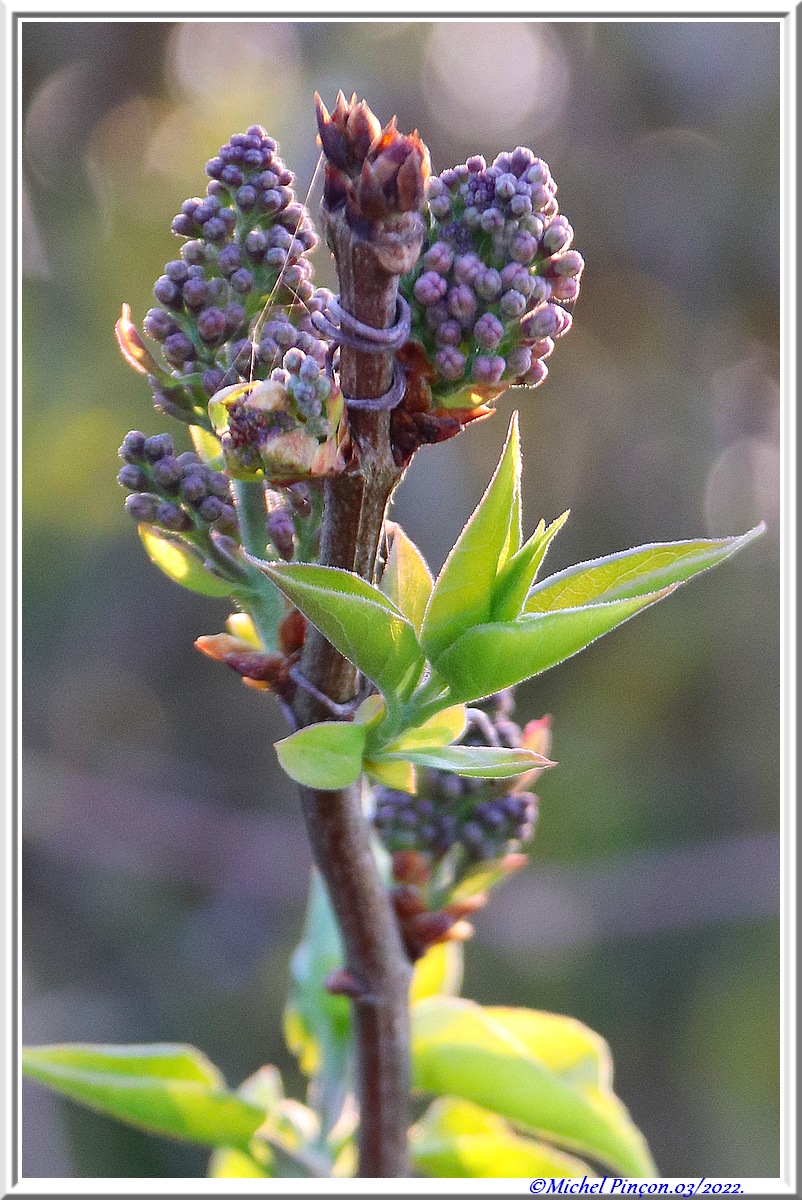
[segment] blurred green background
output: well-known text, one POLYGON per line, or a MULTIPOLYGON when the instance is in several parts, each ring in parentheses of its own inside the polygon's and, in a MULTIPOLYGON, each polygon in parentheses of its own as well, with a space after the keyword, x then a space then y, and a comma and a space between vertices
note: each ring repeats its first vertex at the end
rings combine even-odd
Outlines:
MULTIPOLYGON (((748 552, 520 692, 521 717, 553 713, 555 770, 542 780, 540 823, 529 868, 496 894, 468 950, 465 992, 482 1001, 541 1007, 581 1017, 612 1043, 619 1088, 666 1175, 773 1176, 779 1172, 779 360, 779 22, 47 22, 23 23, 24 503, 24 1036, 29 1042, 187 1040, 207 1051, 234 1084, 269 1059, 301 1086, 279 1034, 289 955, 300 928, 309 859, 295 798, 277 770, 272 747, 283 726, 272 703, 193 651, 195 636, 220 630, 227 608, 174 588, 147 563, 115 482, 117 447, 129 427, 160 431, 145 384, 118 359, 112 328, 123 300, 141 320, 163 263, 177 252, 168 224, 184 198, 204 188, 203 165, 229 134, 259 120, 278 140, 304 191, 316 167, 312 92, 332 104, 338 87, 363 95, 382 119, 421 129, 437 172, 466 158, 528 143, 550 163, 587 266, 572 333, 557 349, 544 387, 506 395, 497 418, 416 457, 393 511, 437 568, 487 481, 512 407, 521 407, 528 528, 570 506, 574 514, 550 556, 551 568, 651 540, 738 533, 764 517, 770 531, 748 552)), ((204 1154, 133 1133, 26 1085, 23 1118, 25 1176, 180 1176, 202 1171, 204 1154)), ((327 251, 319 249, 318 282, 334 284, 327 251)))

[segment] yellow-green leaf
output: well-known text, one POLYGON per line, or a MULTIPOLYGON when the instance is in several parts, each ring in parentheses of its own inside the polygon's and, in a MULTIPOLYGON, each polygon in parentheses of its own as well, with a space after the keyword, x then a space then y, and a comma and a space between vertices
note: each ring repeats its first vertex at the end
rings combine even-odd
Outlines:
POLYGON ((306 787, 324 790, 334 790, 351 785, 360 777, 362 770, 362 759, 365 742, 365 727, 359 724, 342 722, 323 722, 308 726, 274 744, 280 764, 289 776, 306 787))
POLYGON ((187 589, 207 596, 218 597, 231 596, 235 589, 234 585, 223 580, 207 571, 195 551, 180 537, 158 530, 153 525, 138 524, 138 532, 149 558, 169 578, 187 589))
POLYGON ((448 682, 452 698, 466 703, 515 685, 544 671, 575 654, 643 609, 666 596, 679 584, 641 597, 539 614, 528 614, 513 622, 483 625, 468 631, 437 660, 437 670, 448 682))
POLYGON ((420 630, 424 614, 435 582, 419 549, 409 538, 399 524, 391 523, 392 543, 388 560, 381 581, 381 589, 410 622, 416 630, 420 630))
POLYGON ((516 1133, 504 1119, 466 1101, 442 1098, 433 1102, 421 1119, 410 1131, 410 1147, 413 1163, 419 1171, 431 1177, 444 1178, 466 1177, 505 1178, 556 1178, 595 1177, 595 1173, 586 1163, 547 1144, 516 1133))
POLYGON ((252 559, 255 564, 341 653, 378 686, 390 701, 405 677, 411 678, 414 686, 424 662, 413 626, 383 593, 354 574, 334 568, 309 564, 269 564, 252 559))
MULTIPOLYGON (((413 1044, 413 1085, 420 1090, 472 1101, 553 1143, 591 1157, 629 1176, 648 1176, 657 1174, 645 1141, 605 1079, 601 1068, 578 1073, 575 1049, 565 1052, 565 1068, 558 1049, 544 1054, 537 1039, 529 1039, 502 1015, 510 1010, 489 1011, 470 1001, 439 997, 419 1002, 412 1010, 413 1044)), ((550 1032, 557 1042, 563 1034, 576 1046, 576 1023, 569 1018, 555 1019, 550 1032)), ((599 1047, 594 1039, 588 1039, 588 1054, 599 1047)))
POLYGON ((510 558, 498 575, 494 587, 491 606, 491 617, 493 621, 513 620, 519 616, 533 582, 542 563, 552 540, 570 514, 566 511, 546 528, 542 521, 523 547, 510 558))
POLYGON ((228 1091, 219 1073, 204 1056, 190 1047, 170 1045, 141 1046, 61 1045, 23 1048, 22 1064, 25 1075, 92 1109, 154 1133, 211 1146, 229 1146, 247 1151, 250 1140, 265 1118, 265 1110, 228 1091))
POLYGON ((507 556, 517 550, 516 537, 510 538, 511 520, 516 519, 515 489, 520 487, 520 447, 516 412, 512 418, 501 459, 488 487, 447 558, 432 592, 421 630, 421 644, 433 661, 468 628, 489 621, 492 591, 499 570, 504 566, 507 556))
POLYGON ((377 756, 377 762, 384 757, 390 760, 399 759, 432 769, 453 772, 466 777, 496 779, 512 778, 535 768, 544 768, 555 764, 543 756, 523 748, 457 746, 415 750, 407 749, 383 752, 382 756, 377 756))
POLYGON ((461 736, 466 726, 467 716, 464 704, 459 704, 440 711, 420 725, 407 730, 398 738, 384 748, 384 753, 401 752, 409 750, 423 750, 447 746, 461 736))
POLYGON ((410 992, 410 1003, 414 1004, 431 996, 446 995, 458 995, 461 986, 463 974, 463 949, 460 943, 453 941, 444 941, 431 946, 415 965, 410 992))
POLYGON ((707 539, 646 545, 575 565, 545 579, 531 591, 525 606, 526 613, 537 613, 597 604, 616 600, 639 597, 685 580, 721 562, 747 545, 764 531, 766 525, 762 523, 742 536, 720 539, 707 539))

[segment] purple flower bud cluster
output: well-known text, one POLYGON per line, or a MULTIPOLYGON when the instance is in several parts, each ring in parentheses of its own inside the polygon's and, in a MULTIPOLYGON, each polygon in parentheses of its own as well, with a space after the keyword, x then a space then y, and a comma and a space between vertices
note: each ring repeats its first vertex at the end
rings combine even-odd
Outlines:
POLYGON ((153 290, 157 305, 145 315, 144 333, 158 342, 176 385, 166 392, 153 380, 157 408, 188 421, 204 424, 207 401, 220 388, 247 378, 265 379, 291 345, 324 362, 327 346, 310 322, 310 314, 317 306, 309 254, 319 241, 305 206, 298 202, 292 187, 294 177, 279 157, 277 143, 255 124, 244 133, 234 135, 205 166, 209 180, 205 196, 187 199, 172 224, 173 232, 185 240, 178 258, 167 263, 153 290), (288 313, 277 321, 262 321, 265 307, 288 313))
POLYGON ((125 463, 118 474, 118 482, 130 493, 126 499, 126 509, 136 521, 156 525, 171 532, 186 533, 207 529, 210 525, 223 534, 236 535, 238 526, 227 477, 204 464, 196 453, 187 452, 176 455, 172 437, 168 433, 146 437, 141 431, 132 431, 126 435, 118 453, 125 463))
MULTIPOLYGON (((413 850, 426 856, 435 865, 458 845, 461 849, 458 859, 466 869, 481 861, 495 860, 517 851, 532 837, 537 811, 537 797, 510 786, 510 782, 466 778, 447 772, 418 768, 418 794, 414 796, 382 786, 375 788, 374 823, 380 838, 390 853, 413 850)), ((521 746, 522 732, 511 718, 512 704, 511 692, 504 692, 484 703, 481 709, 471 711, 471 718, 462 741, 465 745, 498 745, 516 747, 521 746)))
POLYGON ((300 331, 286 319, 278 318, 264 324, 262 346, 269 342, 269 354, 282 355, 279 365, 270 370, 269 381, 279 385, 280 391, 267 406, 244 397, 228 405, 227 427, 220 435, 226 459, 240 471, 249 472, 265 467, 268 478, 271 446, 279 438, 296 433, 322 444, 332 432, 326 406, 334 386, 327 369, 325 344, 306 332, 300 331))
POLYGON ((431 406, 468 406, 471 386, 500 390, 513 384, 539 385, 547 376, 546 360, 558 339, 569 330, 572 318, 566 307, 576 299, 585 262, 571 246, 574 231, 557 207, 556 186, 546 163, 525 147, 499 154, 489 167, 479 155, 430 179, 428 187, 429 235, 415 269, 402 280, 402 289, 413 312, 412 338, 421 345, 434 369, 431 406))

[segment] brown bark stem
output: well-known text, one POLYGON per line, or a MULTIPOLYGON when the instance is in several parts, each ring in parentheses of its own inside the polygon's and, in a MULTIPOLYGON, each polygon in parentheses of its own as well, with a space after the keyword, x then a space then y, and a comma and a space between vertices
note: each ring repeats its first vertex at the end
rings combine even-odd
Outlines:
MULTIPOLYGON (((409 1175, 408 1146, 410 1063, 408 996, 412 968, 404 949, 395 915, 373 853, 369 827, 363 813, 359 786, 333 791, 302 790, 302 803, 315 861, 324 879, 343 935, 347 965, 363 992, 354 1002, 356 1082, 360 1112, 358 1173, 363 1177, 404 1177, 409 1175)), ((389 414, 350 410, 350 426, 356 461, 355 469, 327 481, 319 562, 345 569, 372 581, 387 504, 401 473, 392 459, 389 437, 389 414)), ((324 211, 327 236, 337 262, 341 305, 361 322, 385 329, 394 323, 398 276, 418 255, 421 229, 418 217, 405 217, 393 235, 377 243, 354 234, 341 212, 324 211)), ((341 705, 355 696, 358 672, 316 630, 309 628, 301 670, 317 690, 341 705)), ((340 378, 344 394, 359 398, 381 395, 391 386, 393 353, 370 354, 341 346, 340 378)), ((310 693, 299 692, 294 714, 302 726, 331 716, 310 693)))

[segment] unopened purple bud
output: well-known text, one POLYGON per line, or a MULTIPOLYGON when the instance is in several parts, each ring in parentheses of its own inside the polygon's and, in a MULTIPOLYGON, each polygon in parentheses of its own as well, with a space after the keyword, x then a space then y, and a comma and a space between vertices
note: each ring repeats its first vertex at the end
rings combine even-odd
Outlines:
POLYGON ((532 358, 546 358, 554 351, 554 341, 550 338, 545 338, 534 341, 530 345, 531 354, 532 358))
POLYGON ((458 255, 454 261, 453 270, 454 278, 459 283, 463 283, 469 285, 473 285, 478 275, 483 269, 483 264, 477 255, 472 253, 458 255))
POLYGON ((204 236, 210 242, 218 242, 223 240, 227 233, 226 222, 219 217, 210 217, 206 222, 204 226, 204 236))
POLYGON ((537 240, 527 231, 520 231, 514 237, 510 246, 510 254, 513 259, 521 264, 528 265, 536 256, 538 248, 537 240))
POLYGON ((243 184, 243 174, 240 168, 233 164, 229 164, 223 167, 220 176, 221 181, 230 187, 237 188, 243 184))
POLYGON ((573 319, 571 314, 563 308, 558 308, 558 328, 554 335, 555 338, 564 336, 568 332, 571 327, 573 319))
POLYGON ((166 455, 153 464, 152 471, 153 477, 159 488, 170 493, 176 491, 182 475, 181 468, 174 457, 170 455, 166 455))
POLYGON ((273 172, 268 170, 259 174, 253 181, 253 185, 263 190, 270 190, 275 189, 278 185, 278 176, 273 172))
POLYGON ((481 348, 487 350, 494 350, 499 343, 503 335, 503 326, 496 316, 491 313, 485 313, 475 324, 473 332, 474 339, 481 348))
POLYGON ((194 240, 184 244, 180 251, 181 255, 185 262, 196 265, 202 265, 206 260, 206 246, 199 240, 194 240))
POLYGON ((219 308, 211 307, 204 310, 198 315, 197 322, 198 333, 203 341, 207 344, 214 344, 224 338, 226 329, 226 316, 219 308))
POLYGON ((149 310, 143 321, 143 330, 146 335, 160 342, 179 328, 175 322, 164 309, 154 308, 149 310))
POLYGON ((224 505, 221 499, 216 496, 209 496, 199 504, 198 513, 202 520, 210 523, 218 519, 222 513, 224 505))
POLYGON ((226 333, 228 337, 232 336, 244 325, 246 318, 246 313, 244 308, 241 304, 232 303, 227 306, 225 310, 226 322, 226 333))
POLYGON ((298 373, 300 378, 305 381, 314 383, 318 380, 320 373, 320 367, 313 357, 306 357, 300 365, 298 373))
POLYGON ((283 360, 283 366, 285 370, 292 374, 297 374, 304 361, 304 355, 298 348, 291 348, 285 354, 283 360))
POLYGON ((476 298, 471 288, 465 284, 460 284, 449 289, 447 300, 447 307, 450 315, 461 321, 471 320, 476 310, 477 304, 476 298))
POLYGON ((294 557, 295 547, 295 528, 291 515, 284 509, 277 509, 269 513, 267 520, 267 531, 279 554, 284 559, 289 561, 294 557))
POLYGON ((185 532, 192 528, 193 523, 190 517, 179 505, 167 501, 158 505, 155 516, 156 523, 171 531, 178 532, 185 532))
POLYGON ((183 286, 182 292, 184 301, 188 308, 197 310, 202 307, 206 300, 207 296, 207 285, 205 280, 197 278, 190 278, 183 286))
POLYGON ((526 147, 518 146, 513 152, 510 159, 510 169, 516 176, 520 176, 524 174, 532 164, 534 160, 534 155, 532 151, 526 147))
POLYGON ((230 280, 231 287, 237 292, 241 294, 245 294, 251 290, 253 286, 253 275, 246 268, 241 268, 232 274, 230 280))
POLYGON ((149 486, 149 480, 146 472, 139 466, 132 463, 126 463, 120 470, 117 476, 117 480, 119 484, 128 490, 134 492, 140 492, 149 486))
POLYGON ((125 501, 125 507, 130 516, 138 522, 151 523, 155 521, 159 505, 158 498, 152 494, 139 492, 129 495, 125 501))
POLYGON ((260 196, 260 206, 263 211, 267 213, 277 213, 280 209, 282 205, 282 198, 278 189, 271 188, 262 192, 260 196))
POLYGON ((544 160, 536 157, 525 173, 526 180, 536 186, 544 184, 550 179, 550 172, 548 167, 544 160))
POLYGON ((207 496, 207 490, 205 482, 203 478, 200 474, 189 474, 182 479, 180 487, 180 493, 183 500, 195 506, 203 502, 207 496))
POLYGON ((546 379, 548 373, 548 369, 545 363, 540 359, 533 360, 530 370, 526 374, 523 381, 527 386, 537 387, 546 379))
POLYGON ((194 231, 194 224, 192 220, 184 214, 179 214, 173 220, 171 224, 171 231, 178 236, 192 237, 194 231))
POLYGON ((478 295, 483 299, 487 301, 494 301, 501 295, 502 289, 502 276, 498 271, 492 268, 488 268, 478 273, 474 285, 473 285, 478 295))
POLYGON ((513 217, 519 218, 532 213, 532 201, 529 195, 516 194, 510 201, 509 208, 513 217))
POLYGON ((211 397, 222 387, 225 374, 220 368, 214 368, 208 370, 203 373, 201 381, 203 389, 207 396, 211 397))
POLYGON ((451 209, 451 201, 449 195, 447 193, 433 197, 429 202, 429 208, 433 216, 439 220, 444 220, 450 215, 451 209))
POLYGON ((522 345, 513 349, 507 353, 506 357, 507 369, 507 374, 514 378, 521 376, 526 374, 530 368, 532 360, 532 353, 528 346, 522 345))
POLYGON ((527 303, 526 297, 519 291, 511 289, 504 293, 499 303, 499 309, 503 316, 510 319, 514 319, 522 316, 526 309, 527 303))
POLYGON ((289 289, 295 289, 309 276, 311 269, 311 265, 304 260, 293 263, 283 274, 283 281, 289 289))
POLYGON ((171 365, 180 366, 193 358, 195 351, 193 344, 187 335, 180 331, 168 336, 163 344, 165 357, 171 365))
POLYGON ((453 251, 447 243, 441 241, 433 244, 425 255, 423 261, 426 271, 433 271, 445 276, 452 264, 454 256, 453 251))
POLYGON ((255 188, 249 185, 244 185, 239 188, 235 195, 235 200, 239 208, 245 211, 249 211, 255 207, 257 200, 257 192, 255 188))
POLYGON ((495 384, 501 379, 506 366, 504 358, 497 356, 479 356, 474 359, 471 372, 473 381, 479 384, 495 384))
POLYGON ((220 472, 209 469, 207 473, 207 486, 211 494, 223 499, 227 498, 229 494, 229 482, 227 476, 220 472))
POLYGON ((515 290, 525 296, 529 295, 532 289, 532 278, 527 270, 522 264, 516 262, 506 263, 501 272, 501 281, 504 290, 515 290))
POLYGON ((182 303, 181 296, 181 290, 177 284, 166 275, 162 275, 156 282, 153 289, 154 297, 162 304, 171 308, 180 308, 182 303))
POLYGON ((264 259, 266 265, 278 271, 282 270, 287 260, 286 250, 275 247, 267 252, 264 259))
POLYGON ((495 193, 497 198, 502 201, 509 201, 516 193, 516 188, 518 180, 513 173, 503 173, 495 180, 495 193))
POLYGON ((486 161, 482 155, 475 155, 468 158, 466 164, 468 171, 473 174, 477 174, 483 172, 486 168, 486 161))
POLYGON ((140 431, 136 430, 128 433, 123 440, 118 452, 120 456, 128 463, 137 463, 142 461, 145 455, 146 435, 140 431))
POLYGON ((521 331, 526 338, 532 340, 555 336, 561 325, 560 308, 553 304, 546 304, 538 307, 524 317, 521 323, 521 331))
POLYGON ((446 380, 455 382, 463 378, 466 362, 465 358, 454 346, 446 346, 435 354, 434 364, 439 374, 446 380))
POLYGON ((205 170, 207 175, 213 179, 220 179, 223 170, 225 166, 224 160, 219 157, 214 157, 207 162, 205 170))
POLYGON ((553 254, 569 246, 573 238, 573 230, 570 224, 564 216, 558 214, 545 229, 542 238, 543 247, 549 254, 553 254))
POLYGON ((584 260, 581 254, 575 250, 569 250, 551 260, 554 271, 558 277, 571 278, 580 276, 584 268, 584 260))
POLYGON ((442 275, 433 270, 424 272, 415 283, 413 291, 416 300, 420 303, 427 306, 436 304, 446 293, 447 284, 442 275))
POLYGON ((462 339, 463 333, 462 327, 459 322, 450 319, 444 321, 437 327, 436 334, 436 340, 439 345, 446 346, 457 346, 462 339))
POLYGON ((311 417, 319 415, 320 407, 315 386, 311 383, 299 379, 296 383, 293 392, 293 397, 299 409, 304 416, 311 417))
POLYGON ((495 232, 504 228, 505 220, 501 211, 494 206, 481 213, 479 223, 482 229, 486 232, 495 232))
POLYGON ((180 259, 168 262, 165 266, 165 274, 176 283, 180 285, 184 283, 188 277, 188 269, 185 263, 180 259))
POLYGON ((552 294, 555 300, 569 302, 576 299, 580 290, 580 283, 578 278, 574 277, 572 278, 557 278, 554 282, 552 288, 552 294))
POLYGON ((234 244, 228 244, 221 249, 218 258, 218 264, 220 272, 225 276, 229 276, 241 266, 241 257, 239 248, 234 244))
POLYGON ((267 239, 264 233, 260 230, 252 230, 247 235, 245 241, 245 248, 249 255, 256 261, 260 260, 264 255, 267 248, 267 239))
POLYGON ((552 286, 550 282, 541 276, 530 276, 530 300, 533 305, 537 305, 549 300, 552 294, 552 286))

